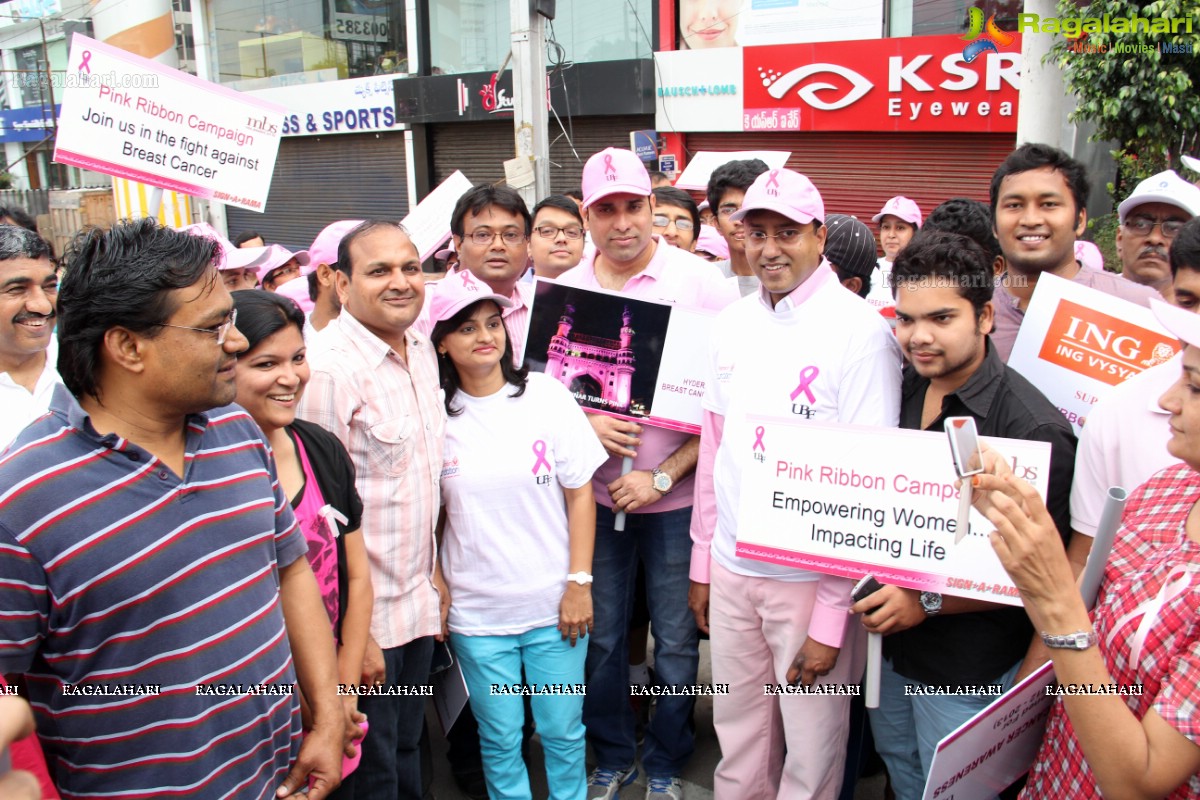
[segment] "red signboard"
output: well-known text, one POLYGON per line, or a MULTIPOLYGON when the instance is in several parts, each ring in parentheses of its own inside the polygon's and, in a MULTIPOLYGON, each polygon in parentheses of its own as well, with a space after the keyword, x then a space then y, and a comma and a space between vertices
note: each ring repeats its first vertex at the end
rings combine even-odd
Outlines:
POLYGON ((975 55, 968 61, 963 51, 967 43, 957 35, 748 47, 743 52, 744 89, 743 130, 761 132, 788 131, 1016 132, 1021 64, 1021 38, 1014 34, 1012 44, 975 55))

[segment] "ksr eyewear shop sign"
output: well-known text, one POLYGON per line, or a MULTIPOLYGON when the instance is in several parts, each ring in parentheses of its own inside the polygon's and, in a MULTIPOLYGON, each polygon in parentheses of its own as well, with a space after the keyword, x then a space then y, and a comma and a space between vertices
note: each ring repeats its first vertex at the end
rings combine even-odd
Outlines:
POLYGON ((965 53, 963 39, 951 35, 860 41, 749 47, 743 50, 744 89, 742 130, 755 132, 796 131, 1016 132, 1021 62, 1020 37, 1015 35, 1004 49, 965 53))

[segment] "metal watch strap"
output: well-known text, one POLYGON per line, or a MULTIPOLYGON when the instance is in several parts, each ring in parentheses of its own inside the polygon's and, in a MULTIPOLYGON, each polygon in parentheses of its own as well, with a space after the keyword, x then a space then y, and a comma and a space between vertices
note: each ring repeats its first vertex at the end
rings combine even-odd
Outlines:
POLYGON ((1052 634, 1041 632, 1041 637, 1046 646, 1053 649, 1085 650, 1098 644, 1099 638, 1094 631, 1080 631, 1069 634, 1052 634))

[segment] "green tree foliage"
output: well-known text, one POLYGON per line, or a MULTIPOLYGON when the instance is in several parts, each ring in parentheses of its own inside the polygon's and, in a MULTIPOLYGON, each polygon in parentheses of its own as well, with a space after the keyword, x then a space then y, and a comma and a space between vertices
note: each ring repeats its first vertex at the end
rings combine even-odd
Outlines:
POLYGON ((1118 149, 1112 153, 1118 164, 1117 184, 1111 187, 1115 199, 1125 196, 1137 181, 1168 168, 1180 169, 1180 155, 1200 155, 1200 4, 1193 0, 1154 0, 1145 4, 1127 0, 1097 0, 1084 7, 1071 0, 1058 0, 1059 17, 1159 18, 1190 19, 1192 31, 1171 34, 1140 31, 1129 33, 1088 32, 1076 40, 1057 35, 1049 57, 1063 69, 1068 87, 1079 99, 1071 121, 1087 120, 1098 126, 1093 140, 1118 142, 1118 149), (1191 52, 1163 52, 1167 45, 1181 46, 1191 52), (1118 45, 1134 52, 1115 52, 1118 45))

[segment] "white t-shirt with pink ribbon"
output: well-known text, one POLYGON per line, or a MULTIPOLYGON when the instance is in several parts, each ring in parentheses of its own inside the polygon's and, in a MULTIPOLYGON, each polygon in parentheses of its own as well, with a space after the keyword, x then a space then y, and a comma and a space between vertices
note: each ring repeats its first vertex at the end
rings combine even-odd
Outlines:
POLYGON ((464 635, 514 635, 558 623, 559 607, 569 570, 569 533, 562 489, 585 487, 607 457, 584 413, 564 386, 542 374, 530 374, 524 395, 513 398, 513 385, 487 397, 472 397, 458 391, 452 404, 463 412, 448 418, 440 493, 448 516, 441 549, 441 565, 451 593, 450 631, 464 635))

